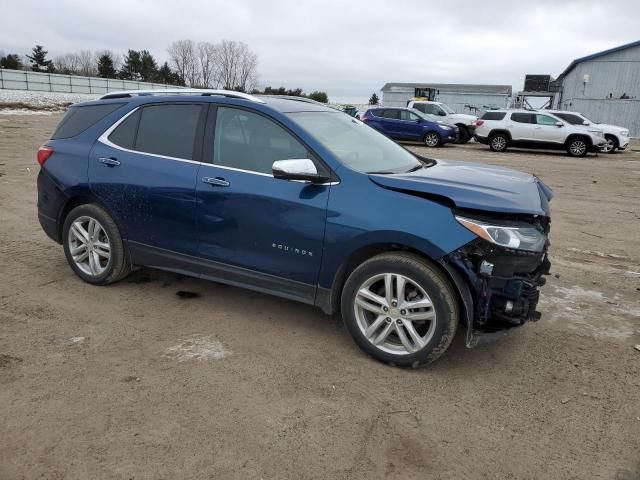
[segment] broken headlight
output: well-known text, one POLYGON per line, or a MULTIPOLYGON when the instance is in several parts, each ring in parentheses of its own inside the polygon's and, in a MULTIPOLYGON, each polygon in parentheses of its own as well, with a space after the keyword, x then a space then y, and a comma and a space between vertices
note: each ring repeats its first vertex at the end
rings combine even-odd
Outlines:
POLYGON ((494 244, 513 249, 535 252, 539 252, 543 251, 547 240, 546 236, 534 227, 524 224, 510 225, 506 224, 502 225, 497 223, 481 221, 479 220, 456 216, 457 221, 469 230, 478 236, 494 244))

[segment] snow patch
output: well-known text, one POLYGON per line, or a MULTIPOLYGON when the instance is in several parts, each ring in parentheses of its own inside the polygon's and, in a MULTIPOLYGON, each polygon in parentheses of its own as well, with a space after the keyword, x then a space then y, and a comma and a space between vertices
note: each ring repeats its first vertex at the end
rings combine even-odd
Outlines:
POLYGON ((599 291, 586 289, 579 286, 567 287, 553 286, 554 294, 545 293, 541 296, 540 305, 543 309, 549 311, 548 317, 551 322, 563 322, 570 329, 591 335, 597 338, 627 339, 635 334, 633 323, 627 317, 637 317, 640 312, 640 308, 636 305, 625 302, 620 296, 616 295, 612 300, 599 291))
POLYGON ((219 360, 232 353, 229 350, 225 349, 221 342, 215 340, 208 336, 194 335, 186 339, 181 339, 180 343, 166 349, 163 355, 168 358, 176 359, 180 362, 192 360, 219 360))

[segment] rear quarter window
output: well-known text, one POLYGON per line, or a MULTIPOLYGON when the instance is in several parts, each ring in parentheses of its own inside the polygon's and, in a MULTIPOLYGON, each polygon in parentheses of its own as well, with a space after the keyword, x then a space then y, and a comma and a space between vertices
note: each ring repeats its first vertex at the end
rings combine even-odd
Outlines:
POLYGON ((480 118, 483 120, 502 120, 506 116, 506 112, 487 112, 480 118))
POLYGON ((80 134, 101 120, 109 114, 122 107, 125 103, 110 103, 106 104, 81 106, 71 106, 68 111, 52 135, 51 139, 59 139, 70 138, 80 134))

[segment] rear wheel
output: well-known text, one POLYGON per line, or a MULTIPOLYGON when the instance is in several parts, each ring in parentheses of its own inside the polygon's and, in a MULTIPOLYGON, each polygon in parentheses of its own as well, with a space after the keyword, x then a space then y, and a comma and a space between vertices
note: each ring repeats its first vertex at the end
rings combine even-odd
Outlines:
POLYGON ((617 139, 612 135, 605 135, 606 140, 606 144, 602 150, 605 153, 614 153, 618 148, 619 147, 617 139))
POLYGON ((490 149, 495 152, 503 152, 507 150, 508 144, 508 138, 506 134, 502 133, 496 133, 491 136, 489 142, 490 149))
POLYGON ((446 277, 419 256, 407 253, 388 253, 371 258, 355 269, 348 278, 343 289, 341 301, 342 315, 348 330, 360 348, 378 360, 400 366, 417 366, 434 361, 446 351, 454 337, 458 322, 458 304, 452 286, 446 277))
POLYGON ((123 242, 116 224, 109 214, 100 206, 93 204, 85 204, 74 208, 66 217, 63 228, 63 242, 65 254, 69 265, 80 278, 91 284, 104 285, 115 282, 125 277, 130 272, 131 267, 126 254, 123 242))
POLYGON ((425 136, 424 138, 424 142, 427 147, 433 148, 438 147, 441 145, 442 141, 441 136, 436 132, 428 132, 425 136))
POLYGON ((588 150, 588 144, 586 140, 582 137, 575 137, 570 140, 567 146, 567 150, 568 154, 574 157, 582 157, 586 155, 588 150))

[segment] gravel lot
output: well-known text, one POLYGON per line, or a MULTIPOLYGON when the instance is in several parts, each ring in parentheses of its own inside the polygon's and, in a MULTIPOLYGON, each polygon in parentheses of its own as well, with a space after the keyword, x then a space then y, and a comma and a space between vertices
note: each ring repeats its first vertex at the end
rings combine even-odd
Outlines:
POLYGON ((497 155, 480 145, 452 146, 434 150, 411 146, 426 155, 510 166, 538 174, 553 188, 552 275, 543 290, 542 319, 492 344, 466 350, 460 337, 446 355, 430 367, 408 372, 374 362, 359 351, 336 318, 330 318, 311 307, 239 289, 149 270, 140 270, 122 283, 102 288, 83 284, 68 268, 61 247, 50 241, 41 230, 36 217, 36 149, 49 135, 61 116, 0 116, 0 479, 260 478, 525 479, 640 479, 640 352, 633 348, 640 340, 640 153, 630 152, 574 160, 560 153, 511 152, 497 155), (198 292, 199 298, 180 299, 177 291, 198 292))

